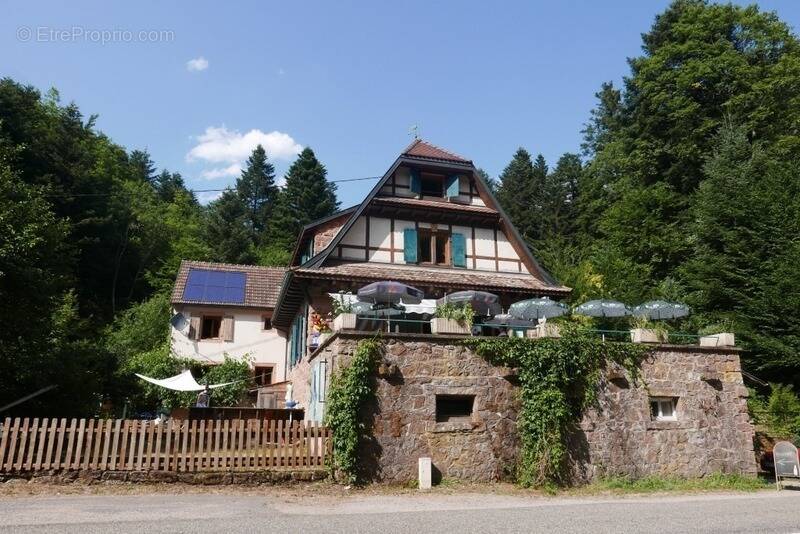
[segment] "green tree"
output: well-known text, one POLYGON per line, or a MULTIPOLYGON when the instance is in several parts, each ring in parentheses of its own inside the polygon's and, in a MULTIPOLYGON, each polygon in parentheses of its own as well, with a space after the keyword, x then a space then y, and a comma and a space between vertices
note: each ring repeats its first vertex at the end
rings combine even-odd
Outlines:
POLYGON ((532 239, 534 232, 531 226, 532 222, 530 218, 531 210, 531 203, 535 193, 534 189, 533 162, 529 153, 523 148, 519 148, 515 153, 511 161, 504 169, 500 175, 496 193, 498 199, 505 211, 524 238, 532 239))
POLYGON ((246 168, 242 172, 236 183, 236 191, 245 207, 245 215, 244 220, 250 234, 250 238, 254 245, 260 242, 272 214, 276 197, 279 191, 275 183, 275 173, 274 166, 268 160, 265 149, 259 144, 253 151, 247 162, 246 168))
POLYGON ((205 228, 205 241, 211 252, 211 256, 215 261, 248 264, 256 262, 249 231, 245 226, 246 211, 245 206, 235 191, 229 189, 223 192, 221 197, 209 204, 205 228))
POLYGON ((316 157, 312 149, 305 148, 288 170, 285 185, 280 192, 274 216, 271 222, 269 234, 270 244, 276 245, 288 251, 292 250, 298 235, 303 226, 315 220, 331 215, 339 209, 339 203, 336 197, 336 185, 326 180, 327 171, 316 157))

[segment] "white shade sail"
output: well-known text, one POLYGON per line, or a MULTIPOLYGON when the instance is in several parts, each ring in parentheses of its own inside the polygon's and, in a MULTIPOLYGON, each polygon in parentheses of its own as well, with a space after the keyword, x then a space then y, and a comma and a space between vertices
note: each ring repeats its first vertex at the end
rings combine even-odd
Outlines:
MULTIPOLYGON (((190 370, 186 370, 178 375, 163 379, 156 379, 136 373, 136 376, 150 383, 169 389, 177 391, 202 391, 206 387, 197 383, 190 370)), ((215 384, 207 386, 211 389, 222 387, 236 382, 228 382, 226 383, 215 384)))

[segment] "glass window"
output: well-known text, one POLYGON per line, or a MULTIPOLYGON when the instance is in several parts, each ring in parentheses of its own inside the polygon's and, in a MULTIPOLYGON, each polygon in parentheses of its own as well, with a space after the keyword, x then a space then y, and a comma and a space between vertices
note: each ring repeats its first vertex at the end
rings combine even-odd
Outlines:
POLYGON ((200 339, 218 339, 220 336, 221 321, 223 319, 219 316, 203 316, 202 319, 200 339))
POLYGON ((449 256, 450 236, 449 232, 436 231, 429 229, 419 229, 418 234, 418 249, 417 262, 439 265, 450 265, 449 256))
POLYGON ((650 410, 652 419, 657 420, 677 420, 676 412, 677 398, 669 397, 650 397, 650 410))

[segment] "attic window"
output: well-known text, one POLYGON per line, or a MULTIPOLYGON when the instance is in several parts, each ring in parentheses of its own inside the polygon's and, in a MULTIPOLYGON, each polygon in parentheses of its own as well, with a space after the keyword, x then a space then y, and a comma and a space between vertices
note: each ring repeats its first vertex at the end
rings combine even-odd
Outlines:
POLYGON ((453 395, 445 394, 443 395, 436 395, 436 422, 470 422, 472 417, 475 395, 453 395))
POLYGON ((439 175, 423 174, 421 176, 421 192, 422 196, 444 197, 444 181, 443 176, 439 175))

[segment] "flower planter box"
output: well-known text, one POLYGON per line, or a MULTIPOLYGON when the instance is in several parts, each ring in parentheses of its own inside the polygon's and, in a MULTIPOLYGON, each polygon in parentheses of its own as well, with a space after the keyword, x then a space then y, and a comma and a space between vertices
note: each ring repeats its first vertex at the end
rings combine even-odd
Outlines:
POLYGON ((531 328, 525 331, 525 337, 529 339, 535 339, 539 338, 539 332, 537 328, 531 328))
POLYGON ((345 330, 349 329, 352 330, 356 328, 356 314, 348 313, 342 313, 334 318, 333 325, 333 330, 336 331, 345 330))
POLYGON ((538 338, 560 338, 560 327, 556 324, 550 324, 546 323, 542 325, 537 325, 535 330, 538 338))
POLYGON ((655 330, 651 329, 636 328, 630 330, 631 340, 634 343, 662 343, 666 342, 666 335, 655 330))
POLYGON ((720 333, 707 336, 700 337, 700 346, 716 347, 717 346, 735 346, 735 337, 733 333, 720 333))
POLYGON ((471 334, 471 329, 468 325, 464 324, 463 325, 454 319, 438 318, 433 318, 431 321, 431 332, 434 334, 471 334))

